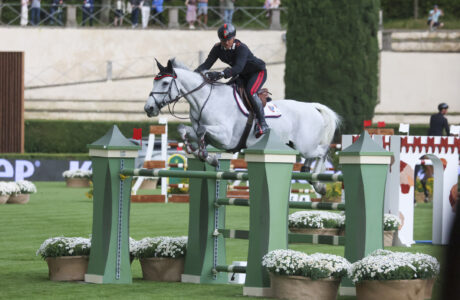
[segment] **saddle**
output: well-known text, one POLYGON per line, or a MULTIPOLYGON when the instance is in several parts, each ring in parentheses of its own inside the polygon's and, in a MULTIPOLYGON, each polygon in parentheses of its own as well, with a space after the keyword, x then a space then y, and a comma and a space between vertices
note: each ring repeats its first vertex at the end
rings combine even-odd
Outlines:
MULTIPOLYGON (((250 132, 253 125, 255 115, 254 110, 246 92, 244 85, 241 80, 236 80, 231 83, 236 86, 236 90, 243 102, 247 109, 249 113, 243 133, 236 147, 227 151, 235 153, 238 152, 242 149, 247 148, 246 143, 248 137, 250 132)), ((267 106, 266 105, 267 101, 271 101, 271 98, 269 98, 270 93, 267 88, 263 88, 257 93, 262 102, 263 107, 267 106)))

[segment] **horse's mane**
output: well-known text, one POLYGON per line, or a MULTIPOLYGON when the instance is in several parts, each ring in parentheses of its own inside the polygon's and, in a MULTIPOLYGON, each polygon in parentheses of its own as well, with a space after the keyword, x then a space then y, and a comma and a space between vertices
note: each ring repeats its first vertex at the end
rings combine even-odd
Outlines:
POLYGON ((175 58, 174 58, 170 59, 170 60, 172 64, 173 68, 178 68, 190 71, 190 70, 186 65, 175 58))

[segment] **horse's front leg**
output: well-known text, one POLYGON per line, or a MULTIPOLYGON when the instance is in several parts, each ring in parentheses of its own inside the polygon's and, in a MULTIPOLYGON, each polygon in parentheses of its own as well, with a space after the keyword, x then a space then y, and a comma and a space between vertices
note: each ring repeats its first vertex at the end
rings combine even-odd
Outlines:
POLYGON ((198 144, 198 138, 195 132, 192 127, 188 126, 186 126, 183 124, 179 124, 178 129, 180 136, 184 143, 186 153, 198 155, 197 149, 192 145, 191 141, 196 141, 198 144))
POLYGON ((196 133, 198 138, 198 147, 199 145, 198 154, 198 158, 208 163, 213 166, 217 166, 218 164, 218 159, 216 155, 209 155, 209 154, 206 148, 207 146, 207 142, 206 144, 205 138, 208 133, 207 127, 203 126, 199 126, 196 133))

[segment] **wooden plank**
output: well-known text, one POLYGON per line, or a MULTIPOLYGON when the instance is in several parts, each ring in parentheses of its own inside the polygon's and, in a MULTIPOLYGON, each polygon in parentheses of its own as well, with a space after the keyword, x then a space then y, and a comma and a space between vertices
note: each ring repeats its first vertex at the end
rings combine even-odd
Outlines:
POLYGON ((189 194, 172 194, 168 195, 168 202, 171 203, 187 203, 190 201, 190 197, 189 194))
POLYGON ((394 129, 392 128, 366 128, 365 130, 371 135, 375 134, 378 135, 394 135, 394 129))
POLYGON ((243 159, 233 159, 232 161, 231 159, 230 168, 233 169, 247 169, 247 162, 243 159))
POLYGON ((249 191, 237 190, 233 191, 227 191, 227 193, 226 197, 229 198, 236 198, 249 199, 249 191))
POLYGON ((159 160, 153 160, 149 161, 145 161, 143 165, 143 168, 152 169, 161 169, 166 167, 166 165, 165 161, 159 160))
POLYGON ((131 195, 131 202, 144 203, 164 203, 165 201, 165 196, 163 195, 131 195))
POLYGON ((150 128, 150 134, 164 134, 166 131, 166 126, 164 125, 151 125, 150 128))

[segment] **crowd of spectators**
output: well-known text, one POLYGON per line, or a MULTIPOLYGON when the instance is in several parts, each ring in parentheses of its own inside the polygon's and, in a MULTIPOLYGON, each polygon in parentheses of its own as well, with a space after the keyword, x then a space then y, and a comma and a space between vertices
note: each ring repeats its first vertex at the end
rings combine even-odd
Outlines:
MULTIPOLYGON (((125 18, 130 17, 130 23, 133 29, 139 26, 139 20, 143 29, 147 28, 148 24, 152 21, 161 25, 165 26, 165 19, 163 15, 164 7, 164 0, 116 0, 111 10, 113 10, 113 26, 122 26, 125 18)), ((65 0, 52 0, 51 7, 41 7, 41 0, 21 0, 20 25, 25 26, 30 25, 35 26, 45 24, 62 26, 64 21, 63 14, 65 4, 65 0)), ((208 21, 208 0, 185 0, 186 12, 186 20, 189 25, 189 29, 195 29, 196 25, 207 29, 208 21)), ((94 0, 81 0, 81 26, 93 26, 98 10, 95 6, 94 0)), ((233 14, 235 10, 235 5, 238 0, 219 0, 222 14, 222 22, 231 24, 233 21, 233 14)), ((282 0, 265 0, 263 7, 266 11, 266 17, 270 19, 272 10, 279 8, 282 0)))

